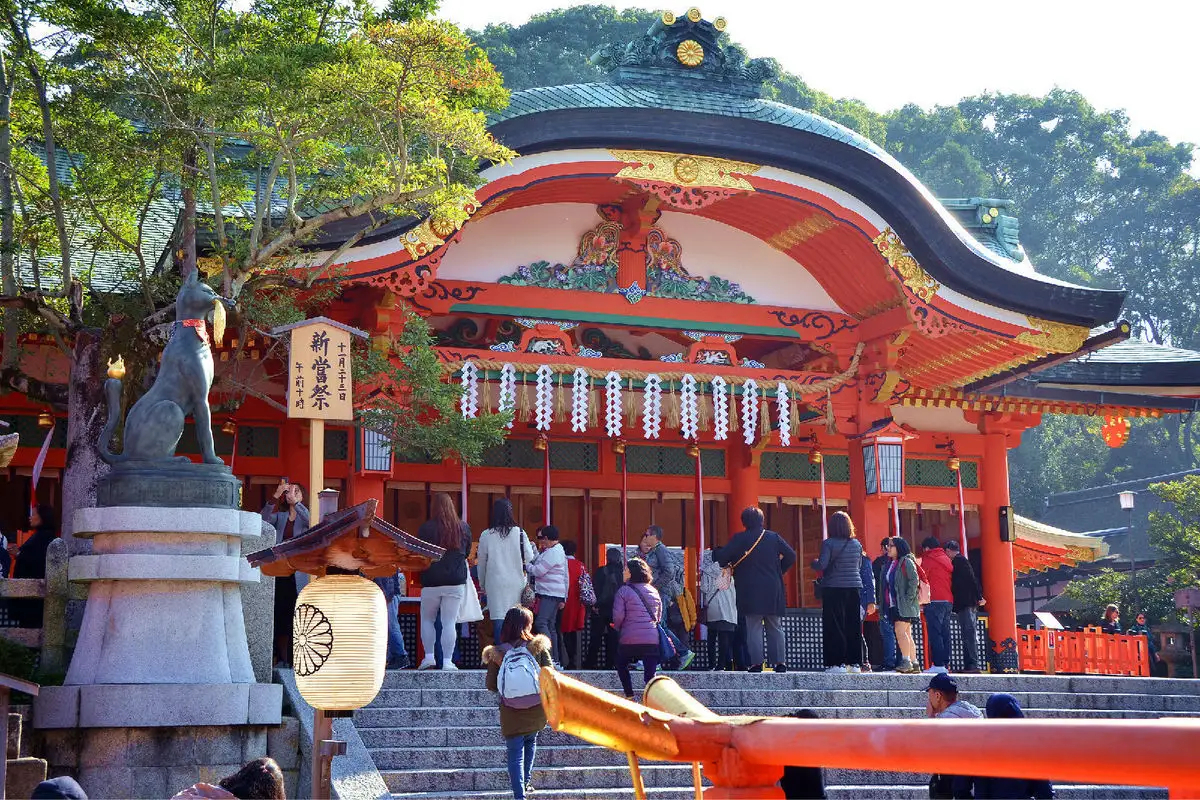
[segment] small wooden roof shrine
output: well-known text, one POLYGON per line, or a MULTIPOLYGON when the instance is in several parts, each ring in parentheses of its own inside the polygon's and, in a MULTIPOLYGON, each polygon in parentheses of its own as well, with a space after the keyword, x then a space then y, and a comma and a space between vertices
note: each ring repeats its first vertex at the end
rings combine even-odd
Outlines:
POLYGON ((375 516, 377 500, 369 499, 363 503, 331 514, 302 535, 246 556, 251 566, 259 568, 266 576, 285 577, 301 572, 323 577, 331 567, 352 572, 361 572, 366 578, 389 577, 399 570, 409 572, 424 570, 444 554, 443 548, 427 543, 375 516))

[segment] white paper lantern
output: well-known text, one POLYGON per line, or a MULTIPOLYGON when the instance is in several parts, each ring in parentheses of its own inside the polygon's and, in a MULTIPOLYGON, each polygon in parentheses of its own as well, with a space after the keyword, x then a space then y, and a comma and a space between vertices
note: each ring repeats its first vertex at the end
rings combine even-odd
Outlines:
POLYGON ((355 575, 331 575, 312 580, 301 590, 296 603, 293 626, 293 659, 297 688, 307 702, 318 710, 355 710, 373 701, 381 687, 385 672, 387 637, 387 609, 383 594, 374 582, 355 575))

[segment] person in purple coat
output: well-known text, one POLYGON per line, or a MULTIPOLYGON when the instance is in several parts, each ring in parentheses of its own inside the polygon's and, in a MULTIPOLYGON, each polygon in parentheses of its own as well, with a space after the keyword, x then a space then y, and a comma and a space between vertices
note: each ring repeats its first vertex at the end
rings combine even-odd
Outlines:
POLYGON ((634 698, 630 670, 631 663, 641 660, 643 664, 644 681, 648 683, 655 675, 659 657, 659 642, 658 625, 662 618, 662 602, 659 594, 652 584, 652 572, 647 562, 639 558, 632 558, 627 563, 628 576, 625 584, 618 589, 613 602, 613 626, 618 632, 616 667, 626 699, 634 698))

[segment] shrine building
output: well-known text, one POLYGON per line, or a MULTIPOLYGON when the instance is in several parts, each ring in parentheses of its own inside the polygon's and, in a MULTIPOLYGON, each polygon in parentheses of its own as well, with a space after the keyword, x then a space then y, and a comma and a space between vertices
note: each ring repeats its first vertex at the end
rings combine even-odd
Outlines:
MULTIPOLYGON (((1121 317, 1124 292, 1077 286, 1039 274, 1023 250, 1009 202, 986 198, 938 200, 884 149, 855 132, 812 113, 760 98, 760 87, 776 67, 727 44, 724 19, 705 20, 695 8, 680 17, 667 13, 641 38, 598 53, 607 81, 516 91, 489 130, 518 155, 510 162, 486 167, 467 221, 457 227, 431 219, 386 225, 345 253, 346 286, 327 316, 369 332, 374 347, 392 348, 410 307, 428 319, 449 379, 461 387, 464 415, 507 409, 516 415, 507 441, 487 453, 484 465, 400 462, 372 432, 330 425, 325 442, 327 485, 343 491, 343 506, 377 497, 379 517, 409 532, 424 520, 433 491, 465 499, 465 516, 478 536, 494 499, 508 495, 527 532, 552 521, 591 569, 601 564, 605 545, 637 541, 650 523, 664 527, 667 544, 685 548, 693 581, 697 547, 727 542, 746 506, 758 506, 798 553, 798 568, 786 576, 789 606, 815 608, 811 562, 821 545, 823 511, 848 510, 870 555, 896 530, 909 540, 962 538, 982 580, 997 667, 1016 668, 1016 576, 1102 556, 1100 542, 1018 522, 1010 507, 1008 452, 1049 413, 1103 416, 1111 445, 1123 442, 1129 419, 1197 410, 1200 354, 1121 343, 1132 333, 1121 317)), ((219 447, 244 483, 245 508, 260 509, 283 475, 306 475, 307 427, 277 410, 287 392, 282 378, 255 386, 275 407, 251 396, 233 413, 217 412, 219 447)), ((262 373, 263 340, 229 331, 217 358, 241 357, 243 378, 262 373)), ((19 450, 10 470, 26 469, 38 452, 34 436, 19 450)), ((0 413, 34 415, 39 409, 10 395, 0 413)), ((62 451, 54 449, 47 466, 62 468, 62 451)))

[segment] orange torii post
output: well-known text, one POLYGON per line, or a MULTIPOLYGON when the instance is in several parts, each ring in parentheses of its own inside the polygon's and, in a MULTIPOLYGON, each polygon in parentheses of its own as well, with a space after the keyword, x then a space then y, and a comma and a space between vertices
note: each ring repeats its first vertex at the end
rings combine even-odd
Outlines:
MULTIPOLYGON (((755 717, 720 717, 697 701, 668 677, 660 675, 645 688, 645 707, 546 668, 541 673, 542 701, 552 728, 628 755, 631 766, 643 759, 699 764, 713 786, 703 790, 697 777, 695 793, 717 800, 784 797, 777 785, 785 765, 849 769, 877 769, 881 763, 902 763, 906 771, 1058 780, 1072 782, 1167 786, 1172 798, 1200 797, 1200 774, 1193 760, 1200 747, 1200 724, 1184 719, 1134 720, 942 720, 928 719, 810 720, 755 717)), ((644 798, 640 784, 634 790, 644 798)))

